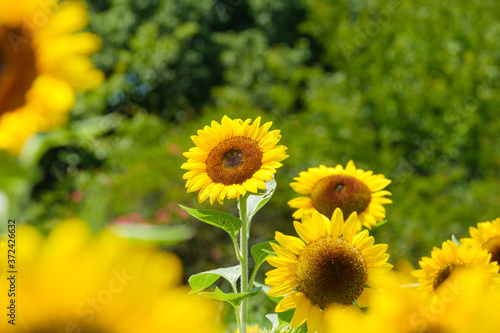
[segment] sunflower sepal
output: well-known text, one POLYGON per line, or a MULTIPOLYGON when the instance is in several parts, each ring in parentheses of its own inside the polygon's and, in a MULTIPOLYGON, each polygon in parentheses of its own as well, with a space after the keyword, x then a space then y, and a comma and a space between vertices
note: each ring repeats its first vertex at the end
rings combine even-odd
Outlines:
POLYGON ((373 230, 371 231, 375 230, 384 225, 387 223, 388 223, 388 219, 384 219, 382 222, 378 223, 370 229, 373 230))
POLYGON ((256 275, 260 267, 265 261, 267 257, 276 255, 270 243, 273 241, 267 241, 260 243, 256 244, 251 247, 251 253, 255 263, 255 266, 249 283, 249 287, 253 285, 256 275))
POLYGON ((451 241, 459 246, 461 245, 460 241, 458 240, 454 234, 452 234, 451 239, 451 241))
POLYGON ((265 182, 265 188, 263 191, 262 189, 256 194, 252 194, 248 193, 239 200, 238 201, 238 208, 241 214, 241 201, 246 199, 246 220, 250 221, 259 210, 267 204, 273 195, 275 191, 277 184, 274 178, 273 179, 265 182))
POLYGON ((211 210, 190 208, 182 205, 178 205, 183 209, 189 214, 202 222, 218 227, 224 230, 229 233, 231 237, 235 240, 242 227, 242 221, 239 219, 229 214, 223 212, 211 210))
POLYGON ((307 331, 305 324, 295 328, 291 327, 291 321, 293 317, 295 310, 291 309, 283 312, 270 314, 266 315, 266 318, 271 322, 272 326, 270 332, 280 332, 301 333, 306 333, 307 331))
POLYGON ((237 288, 237 282, 241 275, 241 265, 234 266, 225 268, 221 268, 192 275, 189 279, 188 282, 192 289, 190 294, 197 293, 209 287, 214 283, 221 277, 229 282, 234 292, 236 292, 237 288))
POLYGON ((221 301, 225 301, 232 305, 236 310, 245 299, 255 296, 263 289, 260 287, 255 288, 247 292, 239 293, 225 293, 221 291, 217 286, 214 292, 207 292, 199 293, 200 296, 202 296, 214 299, 221 301))
POLYGON ((270 244, 273 243, 277 243, 274 241, 267 241, 260 243, 256 244, 251 247, 251 253, 253 258, 255 262, 256 268, 262 264, 268 256, 275 256, 275 252, 270 244))

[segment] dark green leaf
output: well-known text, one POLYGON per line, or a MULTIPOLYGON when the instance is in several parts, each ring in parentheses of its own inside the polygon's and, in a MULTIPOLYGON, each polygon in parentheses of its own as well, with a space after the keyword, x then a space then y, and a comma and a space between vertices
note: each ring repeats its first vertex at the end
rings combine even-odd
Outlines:
POLYGON ((274 255, 274 251, 270 244, 272 242, 270 241, 265 241, 267 242, 258 243, 251 247, 251 253, 256 265, 256 267, 260 266, 265 260, 268 256, 274 255))

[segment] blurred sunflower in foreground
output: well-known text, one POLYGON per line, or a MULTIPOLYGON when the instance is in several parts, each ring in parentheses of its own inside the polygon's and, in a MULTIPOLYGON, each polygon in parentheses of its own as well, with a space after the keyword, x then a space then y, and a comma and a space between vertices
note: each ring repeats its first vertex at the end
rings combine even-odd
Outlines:
POLYGON ((500 290, 491 290, 491 278, 482 270, 472 268, 453 272, 440 290, 430 299, 417 288, 400 286, 403 281, 392 274, 386 275, 380 285, 383 290, 372 297, 371 306, 365 314, 352 311, 337 311, 328 318, 328 331, 338 333, 356 332, 373 333, 383 332, 390 333, 417 333, 428 332, 451 333, 471 333, 475 332, 488 333, 498 332, 500 318, 497 313, 500 305, 500 290))
MULTIPOLYGON (((157 332, 221 332, 221 328, 216 324, 217 302, 194 295, 188 295, 189 289, 179 286, 181 279, 181 262, 176 256, 150 248, 132 246, 127 242, 112 235, 106 230, 94 236, 87 224, 79 220, 67 220, 57 225, 46 239, 34 227, 23 225, 17 228, 16 253, 17 270, 15 299, 17 318, 14 326, 7 323, 7 318, 0 323, 0 332, 114 332, 118 333, 157 332)), ((0 297, 2 308, 11 301, 3 291, 0 297)), ((0 284, 1 290, 7 291, 9 280, 2 276, 0 284)), ((2 241, 1 252, 7 254, 7 241, 2 241)), ((7 267, 1 267, 3 273, 7 267)))
POLYGON ((469 227, 469 231, 471 238, 466 238, 460 239, 461 243, 468 244, 472 246, 480 247, 487 250, 491 255, 490 261, 500 263, 500 217, 492 221, 483 222, 477 223, 477 228, 473 227, 469 227))
POLYGON ((294 198, 288 202, 289 206, 297 209, 293 214, 293 218, 300 219, 304 216, 310 216, 315 210, 330 219, 336 208, 340 208, 346 218, 356 211, 360 221, 359 229, 363 226, 370 229, 378 223, 383 221, 386 216, 386 211, 383 205, 392 203, 391 199, 384 197, 392 193, 384 189, 392 182, 381 175, 373 175, 373 171, 366 171, 356 168, 353 161, 349 161, 345 168, 338 164, 335 168, 322 165, 315 168, 310 168, 306 171, 300 172, 299 177, 294 178, 295 182, 289 183, 294 191, 305 196, 294 198))
POLYGON ((491 255, 487 250, 480 247, 471 246, 465 243, 460 245, 449 240, 442 243, 442 248, 434 247, 431 253, 431 257, 423 257, 419 262, 420 270, 416 270, 412 272, 420 284, 419 289, 432 296, 450 276, 453 272, 472 267, 483 270, 486 276, 490 277, 492 285, 500 286, 499 267, 496 262, 490 262, 491 255))
POLYGON ((74 1, 66 1, 60 4, 55 0, 26 0, 20 1, 0 0, 0 64, 0 149, 6 150, 15 155, 19 154, 26 140, 34 133, 48 131, 61 127, 66 123, 69 112, 75 102, 75 91, 83 91, 96 88, 103 82, 104 74, 95 68, 89 57, 101 47, 100 37, 87 32, 76 33, 88 24, 88 16, 85 4, 74 1))

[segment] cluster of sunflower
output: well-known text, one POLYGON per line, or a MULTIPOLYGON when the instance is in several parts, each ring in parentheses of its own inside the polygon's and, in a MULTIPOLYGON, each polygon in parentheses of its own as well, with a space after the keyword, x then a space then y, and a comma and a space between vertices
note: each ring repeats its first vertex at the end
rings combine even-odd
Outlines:
MULTIPOLYGON (((341 165, 330 167, 322 165, 301 172, 290 185, 300 196, 287 203, 297 210, 293 213, 295 229, 299 237, 291 236, 276 232, 275 240, 269 243, 273 253, 265 259, 276 268, 266 273, 267 295, 277 297, 283 297, 274 310, 279 313, 295 309, 286 331, 336 332, 492 332, 497 330, 498 318, 491 312, 500 301, 500 291, 495 290, 500 281, 498 261, 500 254, 500 219, 469 228, 471 237, 459 241, 454 238, 443 243, 441 248, 433 248, 430 257, 423 257, 419 264, 421 269, 410 272, 394 271, 388 261, 387 244, 377 244, 368 231, 385 223, 386 211, 383 205, 393 202, 387 197, 392 194, 385 189, 391 182, 382 175, 356 168, 351 160, 345 168, 341 165)), ((181 167, 188 170, 184 176, 188 192, 199 191, 199 202, 236 198, 243 202, 263 189, 286 157, 286 147, 276 145, 280 138, 279 131, 269 131, 271 123, 260 126, 260 117, 254 121, 229 118, 225 115, 220 124, 215 121, 191 138, 196 146, 184 154, 189 160, 181 167)))
MULTIPOLYGON (((200 291, 222 276, 232 283, 234 293, 227 294, 217 290, 204 296, 226 301, 236 308, 240 333, 263 331, 255 326, 247 326, 247 301, 263 288, 253 288, 254 278, 263 258, 275 268, 267 273, 268 296, 283 297, 276 307, 276 312, 294 311, 288 324, 273 327, 272 331, 297 331, 306 328, 308 332, 497 332, 499 321, 496 310, 500 304, 499 278, 500 238, 500 219, 470 227, 470 238, 446 241, 419 262, 421 269, 412 272, 418 283, 403 273, 392 271, 386 244, 377 244, 368 231, 382 224, 387 214, 383 205, 391 203, 388 178, 355 168, 354 162, 334 167, 319 166, 300 173, 291 186, 300 195, 288 204, 297 209, 293 215, 297 237, 276 232, 275 241, 260 245, 252 252, 257 266, 249 280, 248 270, 248 243, 250 223, 253 216, 270 198, 274 190, 273 175, 286 157, 286 147, 279 145, 280 131, 270 129, 273 123, 225 118, 219 123, 215 121, 192 137, 196 146, 185 154, 189 161, 183 165, 188 192, 199 191, 199 202, 237 199, 241 216, 237 218, 207 210, 187 210, 204 222, 223 228, 232 236, 240 266, 205 273, 200 291), (241 285, 238 293, 235 283, 238 278, 241 285)), ((68 220, 55 227, 46 239, 35 228, 24 225, 18 229, 19 283, 17 287, 18 319, 15 326, 2 319, 0 326, 5 332, 221 332, 220 313, 212 300, 190 295, 180 283, 181 265, 177 257, 154 248, 139 248, 112 235, 106 230, 95 236, 84 221, 68 220)), ((22 153, 28 139, 35 133, 53 130, 65 125, 75 101, 75 92, 97 88, 105 77, 88 59, 100 46, 101 40, 91 33, 81 32, 88 20, 85 4, 74 1, 40 0, 2 1, 0 8, 0 148, 16 156, 22 153)), ((8 279, 1 277, 1 290, 8 290, 8 279)), ((3 291, 0 297, 3 305, 11 302, 3 291)), ((5 254, 8 242, 3 241, 0 247, 5 254)), ((2 260, 1 272, 7 271, 2 260)))

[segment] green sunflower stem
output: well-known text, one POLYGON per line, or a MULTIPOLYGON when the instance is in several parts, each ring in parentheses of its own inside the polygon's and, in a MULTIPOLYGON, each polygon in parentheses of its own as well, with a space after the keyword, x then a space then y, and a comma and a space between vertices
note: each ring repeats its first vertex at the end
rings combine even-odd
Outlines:
MULTIPOLYGON (((241 258, 240 262, 241 268, 241 288, 240 292, 246 292, 248 289, 248 243, 250 224, 250 219, 247 220, 247 216, 246 212, 247 208, 247 203, 248 195, 244 195, 240 201, 240 217, 242 221, 242 227, 240 237, 240 248, 241 258)), ((240 307, 240 324, 239 333, 246 333, 248 314, 248 299, 244 299, 240 307)))

